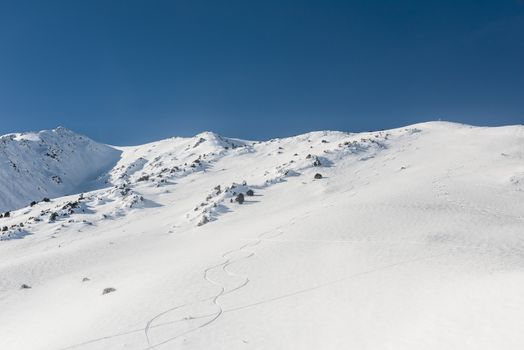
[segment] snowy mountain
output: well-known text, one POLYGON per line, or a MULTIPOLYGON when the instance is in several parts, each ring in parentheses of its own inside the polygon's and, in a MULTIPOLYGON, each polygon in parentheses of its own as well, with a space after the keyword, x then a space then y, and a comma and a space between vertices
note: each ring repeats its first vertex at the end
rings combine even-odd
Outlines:
POLYGON ((0 211, 4 211, 25 206, 34 201, 38 201, 46 197, 55 197, 84 191, 98 185, 95 183, 98 175, 112 167, 119 157, 120 152, 108 146, 99 144, 83 136, 78 135, 62 127, 53 130, 34 133, 9 134, 0 137, 0 211))
POLYGON ((353 133, 325 131, 261 142, 234 139, 207 132, 188 138, 173 138, 140 146, 114 147, 100 144, 62 128, 38 133, 12 134, 0 137, 0 268, 0 349, 445 349, 521 349, 524 343, 521 327, 524 314, 524 126, 485 128, 433 121, 381 132, 353 133))

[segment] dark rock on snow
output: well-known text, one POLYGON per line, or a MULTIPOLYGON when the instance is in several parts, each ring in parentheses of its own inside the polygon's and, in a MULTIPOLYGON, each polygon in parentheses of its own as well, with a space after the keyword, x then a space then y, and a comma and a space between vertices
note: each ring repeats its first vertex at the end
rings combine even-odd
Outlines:
POLYGON ((105 288, 102 293, 102 295, 103 295, 114 292, 115 290, 116 292, 116 289, 111 287, 107 287, 109 288, 105 288))
POLYGON ((241 193, 239 193, 235 199, 235 201, 239 203, 239 204, 243 204, 244 200, 244 195, 241 193))

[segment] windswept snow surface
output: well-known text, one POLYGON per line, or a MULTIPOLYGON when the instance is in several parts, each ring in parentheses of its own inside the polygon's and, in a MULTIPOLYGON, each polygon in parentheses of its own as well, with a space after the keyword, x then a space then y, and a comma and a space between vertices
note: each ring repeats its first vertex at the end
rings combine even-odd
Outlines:
MULTIPOLYGON (((106 186, 93 191, 54 199, 13 211, 0 222, 0 266, 0 349, 287 349, 523 349, 524 339, 524 126, 482 128, 434 121, 387 131, 354 134, 339 132, 315 132, 289 138, 258 142, 230 139, 208 132, 189 138, 174 138, 137 147, 105 148, 85 152, 94 159, 106 150, 104 161, 92 161, 93 172, 106 186), (235 201, 239 192, 246 196, 243 205, 235 201), (245 195, 250 188, 255 196, 245 195)), ((11 193, 19 178, 2 167, 1 193, 11 193)), ((3 136, 10 142, 40 143, 41 133, 3 136)), ((24 169, 34 161, 31 155, 3 145, 24 169)), ((37 162, 31 168, 38 182, 50 170, 37 162)), ((70 168, 53 170, 78 174, 82 171, 69 164, 70 168)), ((76 187, 87 179, 70 176, 76 187)), ((7 200, 2 206, 21 205, 7 200)))

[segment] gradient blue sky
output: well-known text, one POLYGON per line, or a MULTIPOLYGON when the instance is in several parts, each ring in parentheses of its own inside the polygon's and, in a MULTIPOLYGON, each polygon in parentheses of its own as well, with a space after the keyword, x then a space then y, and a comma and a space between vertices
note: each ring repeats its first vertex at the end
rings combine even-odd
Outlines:
POLYGON ((439 118, 479 125, 524 124, 524 0, 333 1, 240 0, 236 1, 160 1, 110 1, 0 0, 0 133, 51 128, 62 125, 101 141, 116 144, 135 144, 176 135, 185 136, 208 130, 235 137, 260 139, 290 135, 318 129, 357 131, 388 128, 439 118))

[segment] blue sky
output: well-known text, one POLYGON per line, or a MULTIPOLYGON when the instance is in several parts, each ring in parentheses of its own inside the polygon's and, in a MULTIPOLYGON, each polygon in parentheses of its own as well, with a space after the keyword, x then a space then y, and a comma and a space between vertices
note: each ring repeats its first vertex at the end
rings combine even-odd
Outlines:
POLYGON ((524 117, 524 0, 330 1, 244 1, 161 1, 108 1, 0 0, 0 133, 51 128, 62 125, 100 141, 122 145, 135 144, 176 135, 185 136, 208 130, 235 137, 257 139, 285 136, 320 129, 356 131, 389 128, 427 120, 443 119, 479 125, 523 124, 524 117))

